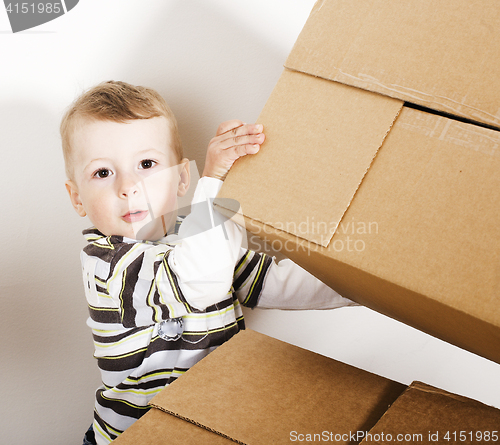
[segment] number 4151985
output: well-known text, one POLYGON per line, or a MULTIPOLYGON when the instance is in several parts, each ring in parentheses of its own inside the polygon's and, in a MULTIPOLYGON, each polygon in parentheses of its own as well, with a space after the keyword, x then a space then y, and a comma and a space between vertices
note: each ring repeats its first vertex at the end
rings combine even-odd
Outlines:
POLYGON ((6 8, 7 12, 10 14, 42 14, 44 13, 53 14, 51 13, 58 14, 62 11, 61 4, 57 2, 51 3, 39 3, 18 2, 14 3, 9 3, 6 8))
POLYGON ((498 435, 498 431, 447 431, 443 438, 447 441, 458 442, 463 442, 465 441, 472 442, 476 441, 481 442, 487 442, 491 441, 494 442, 498 442, 499 437, 498 435))

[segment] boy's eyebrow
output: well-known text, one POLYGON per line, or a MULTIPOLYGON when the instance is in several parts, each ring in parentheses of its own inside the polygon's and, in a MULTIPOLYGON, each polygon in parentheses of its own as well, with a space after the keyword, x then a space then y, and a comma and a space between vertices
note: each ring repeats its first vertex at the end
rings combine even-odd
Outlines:
POLYGON ((152 148, 147 148, 142 150, 137 153, 139 155, 147 153, 153 151, 158 153, 162 155, 166 155, 167 154, 155 148, 151 147, 152 148))
POLYGON ((85 172, 89 167, 92 163, 97 162, 111 161, 110 160, 109 158, 96 158, 91 160, 90 160, 88 164, 84 167, 83 171, 85 172))

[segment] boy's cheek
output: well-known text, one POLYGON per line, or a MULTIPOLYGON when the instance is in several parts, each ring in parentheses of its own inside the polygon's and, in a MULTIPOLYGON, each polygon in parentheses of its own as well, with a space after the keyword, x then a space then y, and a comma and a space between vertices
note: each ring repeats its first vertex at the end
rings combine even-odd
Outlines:
POLYGON ((171 205, 172 199, 175 204, 177 194, 178 180, 172 173, 173 172, 166 169, 158 173, 156 173, 142 180, 138 186, 142 192, 144 199, 152 203, 154 202, 160 205, 171 205))
POLYGON ((159 186, 164 186, 176 183, 179 179, 178 166, 173 166, 175 167, 170 167, 156 170, 152 173, 145 177, 140 183, 146 188, 149 193, 151 189, 153 189, 159 186))
POLYGON ((92 199, 83 200, 83 207, 85 210, 89 219, 95 224, 99 221, 106 219, 106 217, 111 208, 111 207, 103 195, 98 195, 91 198, 92 199), (102 212, 106 208, 106 213, 102 212))

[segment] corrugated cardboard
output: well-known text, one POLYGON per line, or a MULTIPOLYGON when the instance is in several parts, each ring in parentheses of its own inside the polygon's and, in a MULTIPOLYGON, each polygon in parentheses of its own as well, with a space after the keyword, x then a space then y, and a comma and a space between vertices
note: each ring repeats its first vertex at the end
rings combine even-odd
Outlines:
POLYGON ((500 69, 499 47, 500 35, 500 9, 496 0, 428 0, 406 1, 366 0, 318 0, 285 65, 289 68, 400 99, 488 124, 500 127, 500 90, 497 86, 500 69))
POLYGON ((500 410, 494 408, 468 398, 456 395, 420 382, 414 382, 408 388, 395 402, 371 430, 367 434, 362 444, 395 442, 400 443, 435 443, 448 444, 452 443, 475 444, 485 444, 498 443, 500 439, 500 410))
POLYGON ((164 412, 158 409, 153 408, 145 415, 137 421, 120 436, 112 442, 115 445, 234 445, 234 441, 223 437, 218 434, 197 426, 190 422, 164 412))
MULTIPOLYGON (((271 242, 273 246, 348 298, 461 347, 500 363, 500 152, 500 132, 432 113, 403 106, 404 94, 395 99, 286 68, 259 118, 266 131, 266 141, 258 154, 238 161, 228 175, 219 196, 239 200, 247 229, 271 242)), ((365 67, 362 48, 377 34, 397 35, 396 47, 417 49, 413 23, 425 22, 429 8, 428 2, 388 2, 385 6, 374 1, 369 13, 364 2, 331 1, 318 2, 287 63, 302 71, 326 78, 336 77, 316 70, 321 61, 328 67, 341 47, 350 50, 349 57, 339 57, 365 67), (373 21, 383 13, 391 17, 390 23, 373 21), (343 41, 336 27, 342 25, 347 36, 343 41), (331 48, 337 37, 341 40, 331 48)), ((455 92, 476 108, 495 115, 487 95, 500 109, 499 89, 489 76, 488 86, 472 76, 478 75, 475 70, 461 73, 460 82, 452 84, 455 92)), ((428 58, 424 40, 419 59, 419 76, 409 70, 405 79, 422 78, 422 83, 407 86, 434 97, 449 97, 444 93, 435 94, 431 86, 443 89, 427 68, 435 63, 435 56, 428 58)), ((473 41, 477 53, 490 54, 497 41, 473 41)), ((485 7, 482 28, 494 27, 497 16, 485 7)), ((441 17, 444 28, 449 22, 439 1, 432 22, 441 17)), ((450 53, 458 54, 465 43, 455 34, 455 49, 450 53)), ((387 61, 386 69, 378 68, 390 78, 395 66, 387 61)), ((476 22, 478 12, 474 12, 470 17, 476 22)), ((446 52, 452 43, 447 39, 446 52)), ((474 57, 469 63, 479 63, 474 57)), ((462 9, 467 15, 469 6, 462 9)))
POLYGON ((200 443, 193 441, 177 442, 178 433, 169 433, 170 428, 176 429, 179 419, 183 419, 182 431, 186 429, 191 436, 205 435, 206 443, 220 443, 211 439, 215 432, 220 435, 223 443, 229 438, 239 443, 256 445, 288 443, 301 434, 321 434, 325 431, 345 435, 341 443, 351 443, 353 436, 348 434, 370 429, 406 387, 398 383, 252 331, 246 330, 239 333, 192 368, 153 399, 150 404, 156 407, 120 436, 116 443, 121 445, 132 444, 137 445, 170 443, 200 443))

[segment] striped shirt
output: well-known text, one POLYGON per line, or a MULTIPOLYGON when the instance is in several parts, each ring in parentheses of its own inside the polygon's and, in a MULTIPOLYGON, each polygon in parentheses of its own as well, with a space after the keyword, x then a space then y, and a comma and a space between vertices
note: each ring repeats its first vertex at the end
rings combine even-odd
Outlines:
MULTIPOLYGON (((83 231, 88 244, 81 253, 84 284, 90 315, 87 323, 92 330, 95 348, 95 353, 103 384, 96 392, 94 423, 97 444, 106 444, 113 440, 147 411, 150 399, 213 350, 245 327, 241 305, 297 309, 337 307, 354 304, 334 292, 291 261, 285 260, 277 264, 269 255, 256 253, 241 247, 241 230, 231 221, 208 230, 183 231, 188 237, 181 236, 184 228, 195 227, 200 216, 192 212, 184 221, 178 220, 175 233, 168 235, 159 242, 139 241, 119 236, 105 236, 94 228, 83 231)), ((216 194, 220 185, 208 184, 204 178, 200 181, 206 190, 194 193, 197 203, 216 194)))

